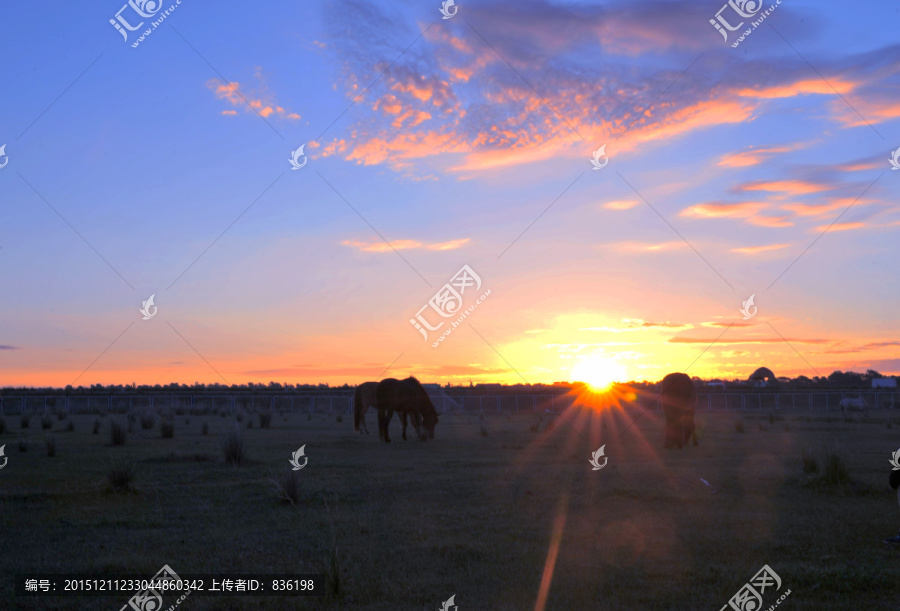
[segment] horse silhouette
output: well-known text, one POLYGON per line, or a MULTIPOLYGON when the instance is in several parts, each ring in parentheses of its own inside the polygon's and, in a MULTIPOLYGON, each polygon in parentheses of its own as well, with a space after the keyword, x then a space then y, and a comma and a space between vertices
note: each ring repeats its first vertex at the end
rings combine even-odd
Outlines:
POLYGON ((370 407, 377 409, 377 401, 376 390, 378 386, 378 382, 366 382, 357 386, 354 397, 354 429, 356 432, 369 434, 365 419, 365 415, 370 407))
POLYGON ((425 442, 429 437, 433 439, 435 426, 438 422, 438 416, 436 410, 423 386, 413 376, 402 380, 390 378, 381 381, 376 388, 376 396, 379 426, 379 437, 386 442, 390 443, 389 430, 389 424, 395 411, 399 413, 402 425, 402 437, 406 441, 407 418, 411 417, 415 428, 420 440, 425 442))
POLYGON ((671 448, 676 445, 680 449, 692 441, 694 446, 698 445, 694 418, 697 401, 697 391, 690 377, 683 373, 670 373, 662 381, 659 398, 665 417, 666 423, 664 437, 664 448, 671 448))

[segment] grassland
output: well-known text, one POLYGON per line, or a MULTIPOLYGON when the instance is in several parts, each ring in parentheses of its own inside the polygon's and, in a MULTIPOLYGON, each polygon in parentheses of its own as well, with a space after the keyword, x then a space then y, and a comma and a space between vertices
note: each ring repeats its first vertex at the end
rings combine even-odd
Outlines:
MULTIPOLYGON (((547 609, 572 610, 718 609, 766 563, 777 572, 790 595, 778 609, 900 609, 900 551, 881 542, 900 528, 896 494, 887 487, 890 453, 900 446, 900 419, 888 426, 890 414, 876 412, 863 421, 843 421, 832 414, 744 415, 740 432, 734 412, 698 415, 702 433, 700 447, 666 451, 660 447, 662 423, 650 412, 626 430, 635 413, 579 411, 550 423, 550 416, 486 414, 483 431, 477 415, 444 415, 431 442, 401 441, 396 419, 390 446, 354 433, 349 417, 338 423, 334 415, 274 414, 270 428, 260 428, 259 415, 247 414, 240 423, 218 414, 175 416, 172 438, 162 437, 159 418, 146 430, 137 417, 123 447, 110 444, 110 416, 102 417, 98 434, 92 432, 96 416, 69 416, 44 431, 37 416, 22 430, 18 415, 5 415, 6 429, 0 436, 9 460, 0 476, 0 609, 121 609, 128 597, 15 598, 12 576, 18 573, 132 573, 149 577, 166 563, 179 573, 326 573, 333 579, 330 596, 319 598, 221 598, 189 596, 178 609, 436 609, 454 593, 459 610, 533 610, 545 583, 547 609), (297 503, 281 500, 275 484, 294 450, 305 443, 309 463, 301 472, 297 503), (225 463, 220 443, 222 434, 240 425, 248 454, 240 466, 225 463), (850 480, 824 482, 826 448, 835 451, 850 480), (115 491, 108 478, 112 467, 134 471, 129 491, 115 491), (587 459, 603 443, 609 462, 603 470, 592 471, 587 459), (804 473, 803 451, 816 462, 819 471, 804 473), (45 437, 55 438, 55 456, 47 456, 45 437)), ((766 594, 764 610, 778 598, 766 594)), ((378 431, 371 414, 369 430, 378 431)))

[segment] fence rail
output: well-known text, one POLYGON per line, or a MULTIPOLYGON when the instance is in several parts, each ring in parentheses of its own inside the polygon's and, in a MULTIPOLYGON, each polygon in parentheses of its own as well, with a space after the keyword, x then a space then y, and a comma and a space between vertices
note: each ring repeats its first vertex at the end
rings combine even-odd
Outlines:
MULTIPOLYGON (((74 414, 117 413, 163 409, 193 413, 220 412, 224 410, 232 414, 241 409, 252 411, 261 409, 309 413, 346 413, 352 409, 353 395, 345 393, 329 395, 314 394, 300 395, 268 394, 264 395, 222 394, 135 394, 129 395, 107 394, 81 395, 29 395, 0 397, 0 414, 45 413, 58 410, 74 414)), ((771 392, 699 392, 698 411, 837 411, 841 399, 862 397, 871 409, 891 409, 900 407, 900 391, 893 389, 874 389, 870 390, 771 392)), ((536 412, 560 412, 572 406, 579 399, 572 394, 478 395, 431 392, 431 399, 440 413, 495 411, 499 413, 536 412)), ((657 395, 650 393, 638 393, 633 401, 621 401, 622 408, 659 410, 657 395)))

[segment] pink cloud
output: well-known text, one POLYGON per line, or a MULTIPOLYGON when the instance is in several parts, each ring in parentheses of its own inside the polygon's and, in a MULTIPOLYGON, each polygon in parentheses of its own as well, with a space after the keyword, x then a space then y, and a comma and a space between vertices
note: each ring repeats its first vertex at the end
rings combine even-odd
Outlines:
POLYGON ((350 246, 365 252, 390 252, 394 250, 422 249, 438 251, 452 250, 460 248, 470 242, 470 238, 464 238, 445 242, 428 244, 415 240, 396 240, 388 244, 383 241, 364 242, 355 240, 347 240, 342 242, 343 245, 350 246))

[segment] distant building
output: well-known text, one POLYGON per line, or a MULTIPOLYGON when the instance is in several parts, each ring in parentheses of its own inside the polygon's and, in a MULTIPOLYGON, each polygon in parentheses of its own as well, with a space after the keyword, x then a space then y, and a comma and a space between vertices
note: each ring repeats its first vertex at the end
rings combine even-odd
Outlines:
POLYGON ((897 382, 896 378, 889 378, 878 378, 872 379, 872 388, 886 388, 897 389, 897 382))
POLYGON ((706 388, 719 389, 724 389, 726 384, 722 381, 716 380, 713 381, 707 382, 706 386, 708 387, 706 388))
POLYGON ((760 367, 749 376, 749 381, 753 387, 766 387, 775 383, 777 379, 772 371, 765 367, 760 367))

